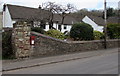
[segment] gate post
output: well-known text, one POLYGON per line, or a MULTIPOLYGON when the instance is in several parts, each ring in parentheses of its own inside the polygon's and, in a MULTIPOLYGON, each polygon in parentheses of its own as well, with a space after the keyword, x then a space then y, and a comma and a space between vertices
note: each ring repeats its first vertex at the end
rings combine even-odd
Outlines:
POLYGON ((15 56, 17 58, 21 58, 30 57, 31 53, 30 39, 30 30, 31 32, 30 24, 26 23, 28 22, 21 21, 20 22, 16 22, 13 27, 14 27, 12 36, 13 40, 12 38, 13 42, 14 47, 13 45, 15 56))

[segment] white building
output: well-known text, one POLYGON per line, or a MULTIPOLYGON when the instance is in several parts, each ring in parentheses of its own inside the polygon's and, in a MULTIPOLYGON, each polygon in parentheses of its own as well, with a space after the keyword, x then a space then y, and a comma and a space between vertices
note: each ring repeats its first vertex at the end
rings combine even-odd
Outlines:
POLYGON ((2 20, 2 15, 3 17, 2 12, 0 12, 0 32, 2 29, 2 25, 3 27, 2 20))
POLYGON ((48 11, 37 8, 24 7, 24 6, 11 5, 7 4, 8 5, 4 5, 3 12, 3 27, 11 27, 12 28, 13 27, 13 23, 16 23, 14 22, 24 20, 28 21, 26 20, 33 21, 33 25, 35 25, 36 22, 38 25, 38 21, 40 21, 47 18, 50 12, 48 12, 48 11))
MULTIPOLYGON (((35 27, 41 27, 41 26, 43 19, 45 22, 43 26, 42 24, 42 26, 46 32, 47 31, 51 28, 49 25, 47 19, 48 21, 49 16, 51 13, 49 11, 38 8, 33 8, 21 6, 13 5, 6 4, 8 5, 4 5, 3 12, 3 27, 9 27, 13 28, 13 24, 17 22, 15 21, 23 20, 27 20, 31 21, 31 24, 35 27)), ((103 30, 103 26, 98 26, 101 24, 97 24, 100 22, 98 21, 99 22, 95 22, 95 20, 99 20, 101 21, 102 24, 104 21, 102 23, 102 19, 100 20, 100 18, 97 18, 93 17, 96 19, 94 19, 91 17, 86 16, 81 20, 83 21, 78 21, 74 18, 70 16, 66 16, 62 25, 61 26, 62 18, 60 15, 54 15, 53 20, 54 24, 53 22, 53 28, 57 29, 58 30, 59 30, 64 33, 65 31, 69 32, 72 27, 73 24, 80 22, 84 22, 91 25, 94 29, 95 30, 102 32, 103 30)))
MULTIPOLYGON (((83 22, 88 24, 92 26, 94 30, 98 31, 103 32, 103 28, 105 27, 101 26, 100 26, 96 23, 95 22, 93 18, 93 20, 87 16, 85 16, 82 20, 83 22)), ((104 22, 104 21, 103 20, 103 22, 104 22)))

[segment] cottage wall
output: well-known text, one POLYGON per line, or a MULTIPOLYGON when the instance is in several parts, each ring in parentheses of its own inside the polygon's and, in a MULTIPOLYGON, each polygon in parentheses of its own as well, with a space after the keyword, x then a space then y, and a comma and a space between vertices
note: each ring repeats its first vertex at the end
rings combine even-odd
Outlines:
POLYGON ((3 10, 3 27, 13 27, 11 16, 9 10, 7 6, 6 7, 4 12, 3 10))
POLYGON ((64 33, 66 31, 70 32, 70 31, 72 27, 72 25, 62 25, 62 29, 61 32, 64 33), (63 28, 66 27, 66 29, 63 28))
POLYGON ((3 23, 2 25, 3 21, 2 18, 3 20, 2 16, 3 18, 2 12, 0 12, 0 30, 2 30, 3 23))
MULTIPOLYGON (((70 32, 70 30, 72 27, 72 25, 61 25, 61 32, 64 33, 66 31, 70 32), (63 28, 66 26, 66 29, 63 28)), ((49 27, 49 25, 47 23, 44 30, 46 31, 50 30, 49 27)), ((58 28, 58 24, 54 23, 53 26, 55 29, 60 30, 58 28)))

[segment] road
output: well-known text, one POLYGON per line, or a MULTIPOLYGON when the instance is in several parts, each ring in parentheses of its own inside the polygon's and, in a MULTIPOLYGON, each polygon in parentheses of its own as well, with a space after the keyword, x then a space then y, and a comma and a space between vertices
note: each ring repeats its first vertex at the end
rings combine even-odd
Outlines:
MULTIPOLYGON (((2 57, 2 34, 0 29, 0 70, 1 72, 2 70, 2 59, 1 61, 2 57)), ((0 72, 0 76, 2 73, 0 72)))
MULTIPOLYGON (((2 55, 2 33, 0 29, 0 56, 2 55)), ((0 57, 0 58, 1 58, 2 57, 0 57)))
POLYGON ((3 74, 118 74, 118 52, 112 52, 114 53, 109 53, 101 55, 88 58, 85 58, 76 60, 68 61, 57 63, 51 64, 40 66, 28 68, 20 69, 16 70, 8 71, 3 72, 3 74))
POLYGON ((0 57, 2 54, 2 34, 0 30, 0 57))

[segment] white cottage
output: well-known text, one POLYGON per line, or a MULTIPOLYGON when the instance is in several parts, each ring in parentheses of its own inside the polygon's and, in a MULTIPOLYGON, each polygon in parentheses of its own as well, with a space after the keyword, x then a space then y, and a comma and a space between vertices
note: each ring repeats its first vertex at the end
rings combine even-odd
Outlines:
MULTIPOLYGON (((33 8, 21 6, 15 5, 6 4, 5 6, 4 4, 3 13, 3 27, 9 27, 13 28, 13 24, 17 22, 15 21, 23 20, 27 20, 31 21, 31 24, 35 27, 41 27, 42 22, 43 20, 44 24, 42 26, 43 27, 45 31, 47 31, 51 28, 48 23, 48 19, 51 13, 52 12, 50 12, 46 10, 44 10, 40 8, 33 8)), ((53 21, 53 28, 57 29, 58 30, 59 30, 64 33, 65 32, 67 31, 68 33, 72 27, 73 24, 80 22, 84 22, 90 24, 94 29, 95 30, 102 32, 103 32, 103 26, 98 26, 102 24, 98 24, 100 23, 104 23, 101 18, 94 17, 90 16, 88 16, 90 17, 86 16, 81 20, 79 21, 77 20, 73 17, 69 15, 66 16, 62 25, 61 26, 62 18, 60 15, 56 14, 54 14, 53 21), (101 20, 97 22, 96 21, 96 20, 101 20)))
MULTIPOLYGON (((13 28, 13 24, 17 21, 22 20, 29 20, 33 22, 31 22, 34 27, 41 27, 40 24, 41 26, 41 21, 43 21, 44 19, 45 22, 43 26, 42 26, 46 32, 47 31, 51 28, 50 27, 47 20, 48 20, 49 16, 51 13, 49 11, 38 8, 33 8, 21 6, 6 4, 5 6, 4 4, 3 13, 3 27, 9 27, 13 28)), ((54 28, 58 30, 59 30, 64 33, 66 31, 70 31, 70 30, 72 26, 72 24, 76 23, 77 21, 73 18, 69 16, 66 16, 64 20, 63 25, 60 24, 62 20, 62 17, 60 15, 56 15, 55 13, 53 20, 54 24, 53 22, 53 28, 54 28)))
POLYGON ((40 25, 40 21, 43 20, 47 20, 47 19, 49 16, 50 12, 47 11, 42 9, 37 8, 33 8, 21 6, 7 4, 5 6, 4 4, 3 13, 3 27, 13 27, 13 23, 17 22, 15 21, 24 20, 28 20, 33 22, 30 22, 34 25, 32 26, 36 26, 40 25))
POLYGON ((92 26, 94 30, 98 31, 103 32, 103 28, 105 27, 101 26, 100 27, 98 23, 102 22, 101 23, 100 25, 103 25, 104 24, 104 23, 103 19, 97 17, 91 16, 87 17, 89 16, 85 16, 82 20, 83 22, 88 24, 92 26), (94 22, 97 20, 101 21, 99 22, 94 22), (102 24, 102 23, 103 23, 103 24, 102 24))
POLYGON ((53 21, 57 21, 56 25, 57 24, 56 26, 54 23, 53 27, 54 27, 58 30, 59 30, 64 33, 65 32, 67 31, 68 33, 71 29, 73 24, 78 23, 78 21, 73 17, 69 15, 65 16, 64 20, 62 25, 61 26, 62 18, 60 15, 56 14, 55 13, 53 21))
POLYGON ((2 12, 0 12, 0 33, 2 29, 2 12))

